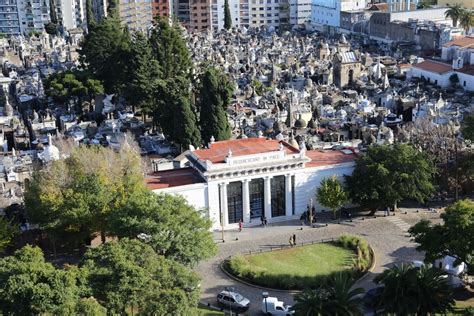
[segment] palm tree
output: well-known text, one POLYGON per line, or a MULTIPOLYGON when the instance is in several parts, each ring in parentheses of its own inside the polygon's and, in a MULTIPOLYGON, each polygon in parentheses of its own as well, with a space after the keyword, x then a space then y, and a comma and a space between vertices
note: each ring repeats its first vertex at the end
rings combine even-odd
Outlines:
POLYGON ((355 281, 349 273, 338 273, 333 279, 330 300, 325 304, 325 308, 328 313, 334 315, 362 315, 362 305, 363 301, 362 296, 364 292, 363 288, 353 288, 355 281))
POLYGON ((386 312, 398 315, 409 315, 414 314, 423 316, 432 313, 445 313, 452 310, 454 303, 451 289, 443 277, 442 272, 438 269, 425 267, 417 268, 411 265, 402 264, 401 266, 395 266, 385 271, 374 279, 376 283, 384 285, 384 290, 381 297, 381 302, 386 312))
POLYGON ((295 296, 295 301, 297 302, 293 307, 293 309, 302 315, 310 316, 317 315, 362 315, 362 300, 361 295, 365 291, 361 288, 352 289, 354 285, 355 281, 349 273, 341 273, 336 275, 327 285, 324 285, 317 289, 311 290, 306 290, 295 296))
POLYGON ((474 26, 474 13, 472 10, 468 10, 467 9, 463 10, 459 18, 460 25, 464 30, 467 35, 470 29, 470 28, 474 26))
POLYGON ((445 12, 445 17, 447 18, 451 18, 453 22, 453 26, 456 27, 459 19, 464 9, 459 3, 457 3, 452 5, 448 4, 449 9, 445 12))
POLYGON ((311 316, 312 315, 322 315, 324 311, 324 302, 328 300, 329 294, 325 289, 321 288, 312 290, 310 289, 305 290, 301 293, 296 295, 295 298, 296 303, 292 308, 301 315, 311 316))

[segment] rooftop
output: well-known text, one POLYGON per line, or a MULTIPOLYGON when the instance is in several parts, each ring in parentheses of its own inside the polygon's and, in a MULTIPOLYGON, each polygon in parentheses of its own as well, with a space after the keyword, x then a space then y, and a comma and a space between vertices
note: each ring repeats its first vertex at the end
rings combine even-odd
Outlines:
POLYGON ((412 66, 418 68, 431 72, 441 74, 448 72, 452 70, 452 65, 435 61, 430 60, 426 60, 422 62, 414 65, 412 66))
POLYGON ((175 169, 155 172, 148 175, 145 180, 148 189, 153 190, 162 189, 166 188, 186 185, 198 183, 203 183, 204 181, 199 175, 197 171, 191 168, 184 168, 180 169, 175 169))
POLYGON ((278 151, 280 147, 280 143, 282 144, 286 154, 292 154, 299 153, 299 149, 298 149, 283 141, 275 140, 268 140, 264 138, 249 138, 245 139, 219 141, 211 144, 210 148, 195 150, 193 153, 197 158, 204 161, 208 160, 214 163, 223 163, 231 150, 233 157, 267 153, 269 152, 278 151))
POLYGON ((322 151, 318 150, 312 150, 306 152, 306 156, 312 160, 305 164, 306 168, 325 166, 333 165, 338 164, 352 162, 358 157, 354 152, 348 153, 344 153, 349 151, 331 150, 322 151))
POLYGON ((461 73, 468 74, 466 75, 474 76, 474 66, 470 65, 468 65, 458 70, 457 71, 461 73))
POLYGON ((453 46, 458 46, 461 48, 463 48, 474 47, 474 37, 472 36, 463 36, 465 37, 460 37, 443 45, 443 47, 447 47, 446 48, 453 46))

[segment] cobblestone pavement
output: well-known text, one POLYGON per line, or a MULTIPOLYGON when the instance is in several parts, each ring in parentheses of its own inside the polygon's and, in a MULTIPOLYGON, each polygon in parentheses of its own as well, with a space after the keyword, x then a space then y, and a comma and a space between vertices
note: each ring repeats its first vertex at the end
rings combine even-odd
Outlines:
MULTIPOLYGON (((422 259, 423 255, 415 249, 416 245, 407 234, 407 228, 413 225, 422 218, 440 222, 439 213, 432 213, 424 209, 401 209, 395 216, 383 217, 383 212, 376 214, 378 218, 368 217, 353 218, 352 222, 343 221, 339 224, 328 220, 328 226, 313 228, 305 226, 302 231, 300 221, 290 221, 270 225, 264 228, 260 227, 254 227, 244 228, 242 232, 234 231, 224 232, 226 242, 222 243, 220 231, 214 234, 216 240, 219 244, 219 252, 217 256, 208 261, 201 263, 197 268, 197 272, 202 277, 201 286, 202 290, 201 301, 216 305, 216 294, 227 286, 233 287, 237 291, 249 298, 252 303, 250 310, 244 315, 259 315, 262 289, 245 285, 230 278, 221 271, 219 265, 225 258, 242 252, 253 251, 288 244, 289 236, 296 233, 298 243, 315 241, 323 239, 336 238, 344 234, 352 234, 361 236, 366 239, 375 251, 376 259, 376 264, 373 272, 369 272, 368 276, 359 282, 358 286, 368 289, 374 287, 373 280, 374 276, 393 264, 415 260, 422 259)), ((287 292, 275 292, 269 291, 270 296, 275 296, 289 304, 293 304, 293 295, 287 292)))

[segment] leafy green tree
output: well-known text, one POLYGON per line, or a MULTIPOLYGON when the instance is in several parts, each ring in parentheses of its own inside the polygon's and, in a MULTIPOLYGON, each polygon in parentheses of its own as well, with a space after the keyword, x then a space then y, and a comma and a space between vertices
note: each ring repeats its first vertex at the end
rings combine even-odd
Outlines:
POLYGON ((229 4, 228 0, 225 0, 224 3, 224 28, 228 30, 232 27, 232 20, 230 11, 229 4))
POLYGON ((14 225, 9 221, 3 217, 0 217, 0 252, 2 252, 6 247, 10 245, 13 240, 14 236, 18 233, 18 227, 14 225))
POLYGON ((25 195, 25 204, 28 217, 30 221, 56 236, 60 236, 79 244, 99 232, 103 242, 109 230, 108 219, 110 213, 122 207, 129 198, 139 191, 144 189, 142 168, 140 158, 136 152, 124 146, 119 154, 110 148, 80 146, 73 149, 69 157, 53 162, 48 166, 34 174, 33 179, 25 195))
POLYGON ((324 206, 330 208, 333 213, 333 217, 336 218, 337 216, 337 210, 341 207, 347 202, 348 196, 343 186, 339 181, 336 176, 331 176, 333 177, 322 179, 322 180, 317 190, 317 199, 323 207, 324 206))
POLYGON ((44 24, 44 28, 47 34, 48 33, 50 35, 57 35, 58 31, 58 25, 51 22, 44 24))
POLYGON ((217 249, 210 232, 211 222, 193 207, 188 204, 184 198, 166 194, 156 194, 152 192, 145 191, 129 200, 125 207, 117 211, 111 219, 111 232, 119 237, 137 238, 141 233, 149 236, 147 241, 156 252, 185 265, 193 266, 202 259, 206 259, 215 254, 217 249))
POLYGON ((5 257, 0 260, 0 304, 0 310, 3 315, 18 315, 57 314, 64 310, 66 306, 73 306, 79 298, 79 293, 74 274, 67 271, 55 268, 52 264, 45 262, 42 251, 37 247, 27 246, 15 252, 14 256, 5 257))
POLYGON ((227 109, 230 105, 234 87, 227 76, 214 67, 207 67, 199 79, 198 107, 200 114, 201 135, 204 142, 208 142, 213 135, 216 140, 228 140, 231 136, 231 131, 227 115, 227 109))
POLYGON ((176 314, 175 311, 182 311, 185 316, 197 303, 199 293, 198 288, 198 278, 192 271, 178 263, 169 260, 159 255, 149 246, 137 240, 122 239, 117 242, 111 242, 94 249, 89 249, 84 256, 83 267, 89 271, 89 280, 95 297, 104 303, 109 313, 116 314, 124 314, 127 310, 139 307, 143 314, 166 315, 176 314), (158 299, 170 299, 167 301, 155 301, 158 299))
POLYGON ((94 16, 92 0, 86 0, 86 18, 87 26, 89 31, 93 29, 96 23, 95 16, 94 16))
POLYGON ((361 288, 354 288, 355 280, 347 273, 339 273, 334 276, 330 282, 316 289, 303 291, 302 293, 295 296, 296 303, 293 307, 295 311, 299 312, 303 315, 363 315, 362 310, 362 300, 361 295, 365 291, 361 288))
POLYGON ((161 75, 158 62, 154 58, 150 44, 147 38, 140 32, 135 32, 132 37, 132 42, 129 61, 131 70, 129 79, 130 83, 125 90, 125 96, 127 100, 133 107, 138 106, 144 113, 152 113, 156 108, 155 94, 157 87, 158 81, 161 75))
POLYGON ((424 154, 418 151, 409 145, 403 144, 396 144, 394 145, 376 145, 370 146, 366 154, 357 159, 354 171, 351 176, 346 176, 346 182, 349 195, 353 202, 357 203, 364 207, 369 207, 375 212, 376 209, 381 207, 396 206, 396 204, 404 199, 414 199, 421 203, 426 201, 430 197, 434 191, 434 187, 432 183, 432 179, 435 169, 431 162, 426 158, 424 154))
POLYGON ((374 279, 375 283, 385 286, 380 299, 380 305, 383 306, 385 312, 400 315, 427 315, 437 313, 444 313, 452 311, 455 302, 452 296, 452 289, 444 278, 441 270, 434 268, 423 267, 419 268, 404 264, 386 270, 374 279))
POLYGON ((469 141, 474 142, 474 114, 470 114, 465 117, 462 123, 462 129, 461 129, 463 137, 466 139, 471 140, 469 141))
POLYGON ((93 75, 96 78, 102 82, 106 93, 121 93, 128 82, 129 73, 128 60, 130 53, 130 34, 124 30, 117 18, 107 17, 102 20, 86 35, 81 43, 79 52, 81 62, 93 75))
POLYGON ((457 27, 458 22, 462 14, 465 9, 458 3, 456 3, 452 5, 450 4, 448 4, 448 8, 449 8, 445 13, 445 17, 447 18, 451 18, 453 22, 453 26, 456 27, 457 27))
POLYGON ((167 79, 173 79, 177 77, 190 78, 192 66, 192 61, 183 36, 179 23, 174 23, 170 24, 169 20, 162 17, 157 17, 153 30, 151 34, 150 41, 153 52, 162 72, 162 78, 167 79))
POLYGON ((91 297, 89 298, 84 298, 78 301, 75 306, 74 313, 75 315, 86 316, 94 315, 95 316, 106 316, 107 312, 106 308, 101 305, 95 298, 91 297))
POLYGON ((119 19, 119 4, 118 0, 108 0, 107 3, 107 16, 115 19, 119 19))
POLYGON ((464 262, 471 268, 474 263, 474 243, 471 236, 474 232, 474 202, 469 200, 462 200, 446 208, 446 210, 441 216, 444 223, 432 225, 429 221, 425 220, 420 221, 409 230, 410 234, 414 237, 416 242, 420 244, 417 249, 425 252, 425 261, 432 262, 437 259, 442 258, 448 255, 457 259, 457 262, 464 262))

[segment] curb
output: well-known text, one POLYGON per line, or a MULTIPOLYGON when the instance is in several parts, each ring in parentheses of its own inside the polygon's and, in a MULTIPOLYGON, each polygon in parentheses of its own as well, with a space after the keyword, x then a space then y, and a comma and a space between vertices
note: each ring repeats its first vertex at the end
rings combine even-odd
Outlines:
MULTIPOLYGON (((258 285, 252 284, 240 278, 235 276, 225 269, 224 266, 225 259, 219 263, 219 268, 225 275, 234 280, 250 287, 263 290, 281 293, 285 293, 294 295, 297 294, 302 293, 302 290, 284 290, 264 287, 258 285)), ((369 244, 369 249, 372 259, 372 263, 368 270, 366 270, 362 276, 354 282, 355 285, 365 279, 375 268, 376 264, 376 259, 375 252, 369 244)))

